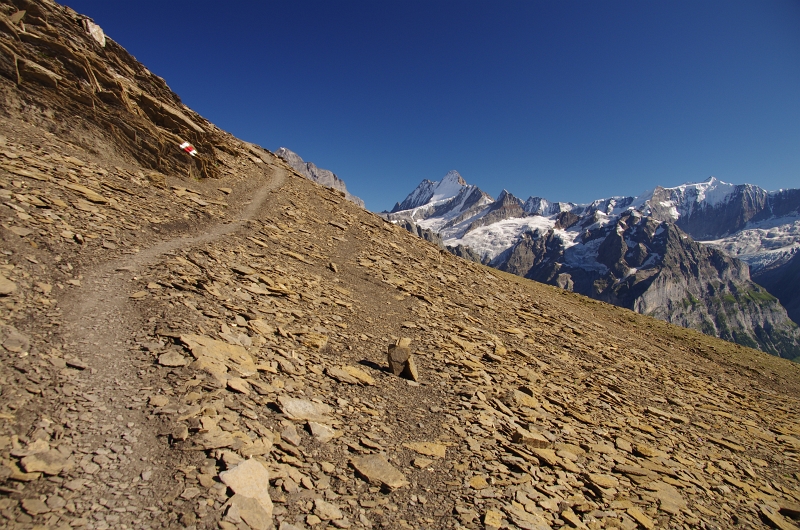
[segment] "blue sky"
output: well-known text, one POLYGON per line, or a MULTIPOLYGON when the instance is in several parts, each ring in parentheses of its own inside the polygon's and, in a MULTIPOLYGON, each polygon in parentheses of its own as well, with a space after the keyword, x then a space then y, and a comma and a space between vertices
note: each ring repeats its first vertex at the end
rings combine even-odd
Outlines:
POLYGON ((70 7, 93 18, 109 35, 168 83, 187 105, 230 133, 271 150, 284 146, 344 179, 350 191, 364 199, 370 210, 390 209, 424 179, 439 180, 451 168, 495 197, 505 188, 523 199, 535 194, 556 201, 584 202, 612 195, 634 195, 657 185, 671 186, 715 176, 727 182, 756 184, 768 189, 800 187, 800 2, 795 0, 543 1, 248 1, 210 2, 65 0, 70 7))

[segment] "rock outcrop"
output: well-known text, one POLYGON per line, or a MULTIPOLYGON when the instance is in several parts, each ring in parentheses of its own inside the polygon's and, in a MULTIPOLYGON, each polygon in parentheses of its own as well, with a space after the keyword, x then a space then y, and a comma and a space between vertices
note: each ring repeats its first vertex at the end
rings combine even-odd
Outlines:
POLYGON ((344 195, 346 199, 364 208, 365 206, 363 200, 351 194, 347 191, 345 182, 329 170, 319 168, 314 164, 310 162, 306 162, 298 155, 285 147, 281 147, 274 153, 279 157, 286 161, 293 169, 303 176, 324 186, 341 191, 344 195))

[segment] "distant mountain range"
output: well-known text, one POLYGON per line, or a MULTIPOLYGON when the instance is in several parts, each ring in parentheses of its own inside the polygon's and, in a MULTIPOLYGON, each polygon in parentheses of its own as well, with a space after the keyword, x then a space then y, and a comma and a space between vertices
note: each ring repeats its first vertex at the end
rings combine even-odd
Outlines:
POLYGON ((329 170, 320 168, 313 163, 304 161, 299 155, 284 147, 280 147, 274 154, 286 161, 293 169, 303 176, 324 186, 338 190, 344 193, 346 199, 364 208, 365 205, 363 200, 351 194, 347 191, 345 182, 335 174, 329 170))
POLYGON ((584 204, 552 202, 537 196, 523 201, 505 190, 495 199, 465 180, 453 170, 438 182, 426 180, 384 216, 429 240, 439 241, 453 253, 515 274, 563 288, 775 354, 792 359, 800 357, 800 284, 800 190, 766 191, 756 186, 727 184, 715 178, 671 188, 657 187, 637 197, 613 197, 584 204))

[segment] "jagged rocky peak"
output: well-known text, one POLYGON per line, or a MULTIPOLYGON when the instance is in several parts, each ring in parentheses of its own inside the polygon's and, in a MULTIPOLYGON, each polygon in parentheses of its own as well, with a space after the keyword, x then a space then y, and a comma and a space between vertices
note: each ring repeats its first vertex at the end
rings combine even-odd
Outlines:
POLYGON ((365 207, 363 200, 351 194, 347 191, 345 182, 335 174, 329 170, 320 168, 311 162, 305 162, 299 155, 284 147, 281 147, 274 153, 285 161, 296 171, 303 176, 322 185, 338 190, 344 193, 347 199, 362 207, 365 207))
POLYGON ((503 189, 499 195, 495 202, 504 205, 504 206, 513 204, 519 206, 521 209, 524 204, 523 201, 516 197, 505 189, 503 189))
POLYGON ((396 204, 391 213, 420 207, 431 203, 448 199, 455 197, 465 188, 470 187, 460 174, 455 170, 450 170, 441 181, 432 181, 428 179, 423 180, 402 202, 396 204))
POLYGON ((549 216, 564 210, 565 209, 571 209, 572 205, 571 203, 552 203, 545 198, 532 196, 527 199, 523 205, 523 209, 528 213, 534 215, 549 216))
POLYGON ((496 200, 485 208, 484 212, 479 218, 472 222, 466 231, 467 233, 480 227, 508 219, 525 217, 528 215, 523 208, 523 202, 505 189, 503 189, 496 200))

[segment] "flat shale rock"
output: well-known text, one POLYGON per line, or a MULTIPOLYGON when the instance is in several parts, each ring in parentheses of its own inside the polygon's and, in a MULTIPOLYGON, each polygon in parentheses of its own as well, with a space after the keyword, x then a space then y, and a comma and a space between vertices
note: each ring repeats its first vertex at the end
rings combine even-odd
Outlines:
POLYGON ((433 456, 437 458, 445 458, 447 446, 442 444, 431 442, 412 442, 410 443, 404 443, 403 446, 416 452, 428 456, 433 456))
POLYGON ((391 465, 383 455, 377 454, 374 454, 361 457, 357 457, 352 460, 352 464, 356 471, 369 482, 392 490, 407 486, 409 483, 404 476, 398 469, 391 465))
POLYGON ((33 454, 22 458, 21 463, 27 473, 37 472, 41 472, 48 475, 57 475, 66 467, 67 462, 62 453, 56 450, 50 450, 45 452, 33 454))
POLYGON ((160 365, 170 367, 178 367, 187 365, 188 363, 187 359, 179 353, 174 351, 169 351, 171 352, 164 353, 159 356, 158 361, 160 365))
POLYGON ((196 360, 194 364, 200 369, 207 371, 219 379, 224 380, 229 368, 234 370, 243 375, 253 375, 257 373, 257 369, 253 359, 244 347, 236 344, 232 344, 200 335, 182 335, 181 340, 189 349, 196 360))
POLYGON ((238 495, 256 500, 264 511, 267 518, 271 517, 273 509, 273 504, 268 490, 269 486, 269 472, 261 463, 254 459, 249 459, 243 461, 231 469, 220 473, 219 477, 222 482, 238 495))
POLYGON ((11 294, 15 292, 17 288, 16 283, 10 280, 4 276, 0 275, 0 296, 6 296, 11 294))
POLYGON ((290 419, 298 421, 311 421, 321 423, 328 423, 333 419, 328 415, 332 413, 332 409, 327 405, 306 400, 284 396, 279 396, 278 402, 284 414, 290 419))
POLYGON ((244 522, 251 530, 268 530, 273 527, 272 522, 271 512, 264 508, 263 503, 256 498, 237 493, 228 501, 228 505, 225 520, 236 524, 244 522))

